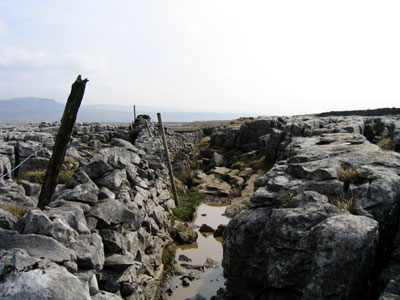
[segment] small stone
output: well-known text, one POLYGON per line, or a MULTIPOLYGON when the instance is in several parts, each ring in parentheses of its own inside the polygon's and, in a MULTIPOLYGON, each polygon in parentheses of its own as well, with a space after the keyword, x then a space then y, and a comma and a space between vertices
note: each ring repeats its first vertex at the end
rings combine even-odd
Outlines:
POLYGON ((199 231, 202 233, 212 233, 216 230, 214 229, 210 226, 206 224, 202 224, 200 227, 199 231))
POLYGON ((182 279, 182 286, 187 287, 191 284, 190 283, 189 279, 185 277, 185 278, 182 279))
POLYGON ((227 226, 223 224, 220 224, 214 232, 213 235, 215 237, 222 237, 225 230, 227 226))
POLYGON ((178 259, 180 261, 188 262, 192 262, 192 259, 191 259, 185 255, 181 254, 178 259))
POLYGON ((218 262, 210 258, 207 258, 205 263, 204 266, 206 268, 215 268, 218 264, 218 262))

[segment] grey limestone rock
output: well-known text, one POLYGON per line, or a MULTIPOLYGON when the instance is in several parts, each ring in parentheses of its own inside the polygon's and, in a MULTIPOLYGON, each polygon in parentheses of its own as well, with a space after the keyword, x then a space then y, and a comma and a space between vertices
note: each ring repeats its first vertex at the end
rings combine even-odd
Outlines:
POLYGON ((1 180, 3 180, 3 175, 5 179, 11 179, 12 174, 11 173, 12 166, 11 165, 10 159, 5 155, 1 155, 0 153, 0 172, 1 180))
POLYGON ((18 174, 21 174, 29 171, 42 170, 46 170, 48 166, 50 159, 45 157, 32 157, 19 167, 18 172, 18 174))
POLYGON ((127 176, 125 170, 115 169, 103 177, 100 178, 96 180, 96 184, 100 187, 106 187, 112 191, 117 191, 121 185, 127 178, 127 176))
POLYGON ((124 139, 118 138, 113 138, 111 141, 111 145, 114 146, 121 147, 125 149, 129 150, 133 152, 137 152, 138 150, 132 143, 124 139))
POLYGON ((35 197, 30 197, 25 195, 25 190, 23 186, 16 183, 9 179, 2 182, 0 180, 0 203, 5 203, 5 204, 22 206, 27 207, 35 207, 39 199, 35 197))
POLYGON ((16 217, 14 216, 9 212, 1 208, 0 209, 0 228, 7 229, 13 229, 17 221, 16 217))
MULTIPOLYGON (((20 141, 16 144, 15 150, 16 154, 20 159, 20 161, 21 161, 37 151, 42 148, 43 148, 43 146, 40 142, 34 141, 28 141, 24 142, 20 141)), ((43 151, 39 151, 37 154, 38 157, 45 157, 50 158, 51 154, 48 150, 44 149, 43 151)))
POLYGON ((101 270, 103 267, 105 259, 102 240, 98 234, 94 233, 93 234, 79 235, 75 243, 72 244, 71 247, 74 251, 77 257, 77 263, 80 268, 85 269, 90 269, 101 270))
POLYGON ((28 196, 33 196, 38 197, 41 190, 41 185, 36 183, 31 183, 30 181, 26 180, 21 180, 20 179, 19 184, 23 186, 25 190, 25 194, 28 196))
POLYGON ((188 244, 192 243, 196 241, 198 236, 197 232, 196 232, 193 224, 177 221, 176 220, 173 226, 173 238, 179 243, 184 244, 188 244))
POLYGON ((88 215, 96 218, 104 224, 108 226, 114 224, 128 223, 135 225, 139 221, 135 213, 128 209, 124 204, 119 201, 114 199, 109 198, 100 201, 95 204, 90 211, 88 215))
POLYGON ((135 262, 135 257, 134 257, 129 253, 128 253, 124 255, 120 254, 114 254, 110 255, 105 258, 104 268, 107 269, 113 269, 119 271, 123 271, 130 266, 138 264, 139 263, 135 262))
POLYGON ((83 167, 78 167, 78 168, 73 175, 73 176, 68 179, 66 183, 66 187, 69 188, 73 188, 80 184, 82 184, 93 183, 93 182, 85 171, 83 167))
POLYGON ((251 299, 259 297, 266 299, 275 299, 279 294, 284 295, 291 293, 299 295, 297 299, 328 299, 333 295, 341 295, 339 299, 362 299, 367 291, 362 287, 368 285, 377 246, 378 230, 377 222, 367 217, 357 216, 342 212, 329 204, 326 197, 315 192, 305 192, 290 200, 284 207, 254 209, 253 212, 246 211, 240 214, 229 224, 225 235, 223 264, 229 279, 228 286, 243 299, 251 299), (231 234, 234 227, 235 235, 231 234), (349 276, 354 279, 349 280, 349 276), (269 292, 274 289, 274 293, 269 292))
POLYGON ((57 263, 61 263, 65 261, 69 261, 75 259, 75 254, 59 242, 54 239, 50 237, 45 236, 36 234, 19 234, 15 231, 4 230, 0 230, 0 249, 9 249, 18 248, 25 249, 31 256, 36 257, 44 257, 48 259, 57 263))
POLYGON ((63 217, 64 221, 68 223, 68 225, 80 234, 86 234, 90 233, 83 209, 79 206, 75 205, 68 205, 68 202, 63 205, 57 206, 58 207, 49 208, 45 211, 47 215, 52 218, 63 217))
POLYGON ((226 166, 227 163, 226 160, 223 155, 220 154, 216 152, 214 152, 210 160, 210 167, 219 166, 226 166))
POLYGON ((72 228, 69 225, 62 216, 54 216, 49 218, 46 214, 39 210, 31 210, 21 218, 18 222, 16 226, 21 234, 38 234, 45 235, 51 237, 64 244, 64 245, 68 245, 76 239, 79 234, 72 228))
POLYGON ((100 234, 102 238, 105 249, 107 252, 116 253, 122 253, 126 252, 127 248, 128 242, 125 236, 115 230, 107 229, 100 229, 100 234))
POLYGON ((273 168, 255 182, 255 190, 248 209, 236 216, 229 224, 225 233, 223 263, 229 286, 243 299, 330 299, 334 294, 337 299, 364 299, 369 296, 372 273, 378 252, 381 261, 388 258, 388 246, 393 238, 393 225, 398 223, 398 202, 400 198, 399 154, 389 151, 383 151, 359 134, 363 129, 358 119, 351 123, 346 119, 337 119, 337 125, 331 126, 328 120, 308 119, 300 136, 296 138, 288 128, 280 128, 286 132, 285 138, 291 135, 290 142, 283 149, 281 143, 276 157, 285 157, 282 161, 277 162, 273 168), (336 202, 341 202, 351 214, 334 206, 336 202))
POLYGON ((116 294, 101 290, 101 291, 92 297, 93 300, 121 300, 124 298, 122 298, 116 294))
POLYGON ((57 200, 62 199, 69 201, 74 201, 92 204, 97 202, 98 200, 98 194, 99 188, 92 182, 87 182, 89 183, 84 183, 77 185, 72 189, 65 189, 61 194, 57 195, 57 200))
POLYGON ((70 273, 64 268, 50 262, 43 261, 39 266, 33 269, 28 268, 16 273, 7 275, 4 280, 5 281, 0 282, 0 297, 4 299, 16 300, 23 299, 64 300, 74 300, 78 299, 87 300, 91 300, 87 287, 75 276, 70 273))
POLYGON ((103 200, 101 199, 111 198, 115 198, 115 194, 106 187, 101 187, 98 194, 98 199, 103 200))

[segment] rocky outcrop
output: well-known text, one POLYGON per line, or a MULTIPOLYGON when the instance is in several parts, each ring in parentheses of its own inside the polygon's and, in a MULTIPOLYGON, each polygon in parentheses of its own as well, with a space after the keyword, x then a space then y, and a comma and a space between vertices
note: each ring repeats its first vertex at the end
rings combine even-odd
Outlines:
MULTIPOLYGON (((235 147, 242 147, 241 141, 247 144, 256 141, 260 150, 270 154, 277 161, 272 169, 256 180, 249 208, 238 215, 230 222, 225 232, 223 264, 229 292, 236 298, 245 299, 376 299, 383 288, 389 294, 396 290, 396 277, 384 276, 379 280, 379 273, 387 263, 393 248, 393 242, 399 221, 400 181, 399 173, 400 155, 392 151, 384 151, 379 147, 369 142, 370 137, 365 137, 367 129, 371 125, 376 143, 387 137, 396 144, 398 139, 398 118, 386 117, 379 120, 359 117, 311 118, 272 118, 258 121, 259 126, 247 124, 225 137, 235 135, 235 147), (261 129, 262 124, 267 128, 261 129)), ((222 141, 221 134, 217 134, 222 141)))
MULTIPOLYGON (((9 299, 154 299, 163 272, 162 255, 164 245, 171 242, 168 231, 170 226, 168 216, 174 205, 168 190, 169 184, 160 138, 156 126, 150 122, 148 131, 143 119, 139 119, 131 135, 128 129, 106 124, 86 123, 76 123, 67 154, 80 165, 70 179, 64 184, 57 185, 54 201, 42 210, 36 208, 40 185, 24 180, 17 183, 12 180, 13 176, 28 171, 46 168, 59 123, 47 123, 23 125, 5 125, 0 128, 0 175, 4 174, 0 182, 0 273, 0 298, 9 299), (17 172, 11 173, 11 169, 30 156, 17 172)), ((201 134, 184 134, 168 133, 168 141, 176 149, 192 147, 201 134)))

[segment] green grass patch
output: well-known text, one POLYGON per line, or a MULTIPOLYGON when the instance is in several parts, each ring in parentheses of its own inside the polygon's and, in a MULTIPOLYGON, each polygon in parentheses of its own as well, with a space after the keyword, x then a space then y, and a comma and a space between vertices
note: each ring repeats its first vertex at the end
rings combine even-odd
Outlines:
POLYGON ((174 245, 168 244, 163 247, 162 258, 162 262, 165 266, 172 265, 175 256, 173 246, 174 245))
POLYGON ((230 182, 232 179, 232 177, 227 174, 215 174, 214 176, 221 182, 225 182, 229 184, 230 184, 230 182))
POLYGON ((183 221, 189 222, 193 220, 193 217, 197 207, 201 202, 204 198, 204 195, 201 194, 193 188, 188 192, 186 193, 180 190, 177 191, 179 200, 179 206, 175 207, 172 211, 172 215, 177 219, 183 221))
POLYGON ((236 169, 240 171, 243 171, 245 168, 245 166, 243 162, 238 161, 233 163, 232 163, 230 167, 232 169, 236 169))

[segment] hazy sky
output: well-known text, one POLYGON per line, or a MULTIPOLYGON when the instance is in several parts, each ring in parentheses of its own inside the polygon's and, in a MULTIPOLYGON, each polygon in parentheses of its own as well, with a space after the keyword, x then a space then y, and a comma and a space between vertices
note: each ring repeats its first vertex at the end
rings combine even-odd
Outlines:
POLYGON ((249 0, 71 0, 0 0, 0 99, 22 96, 49 97, 64 102, 77 75, 81 74, 89 79, 83 104, 110 104, 176 107, 187 110, 254 113, 266 115, 299 114, 326 111, 400 106, 400 1, 304 0, 285 1, 249 0))

